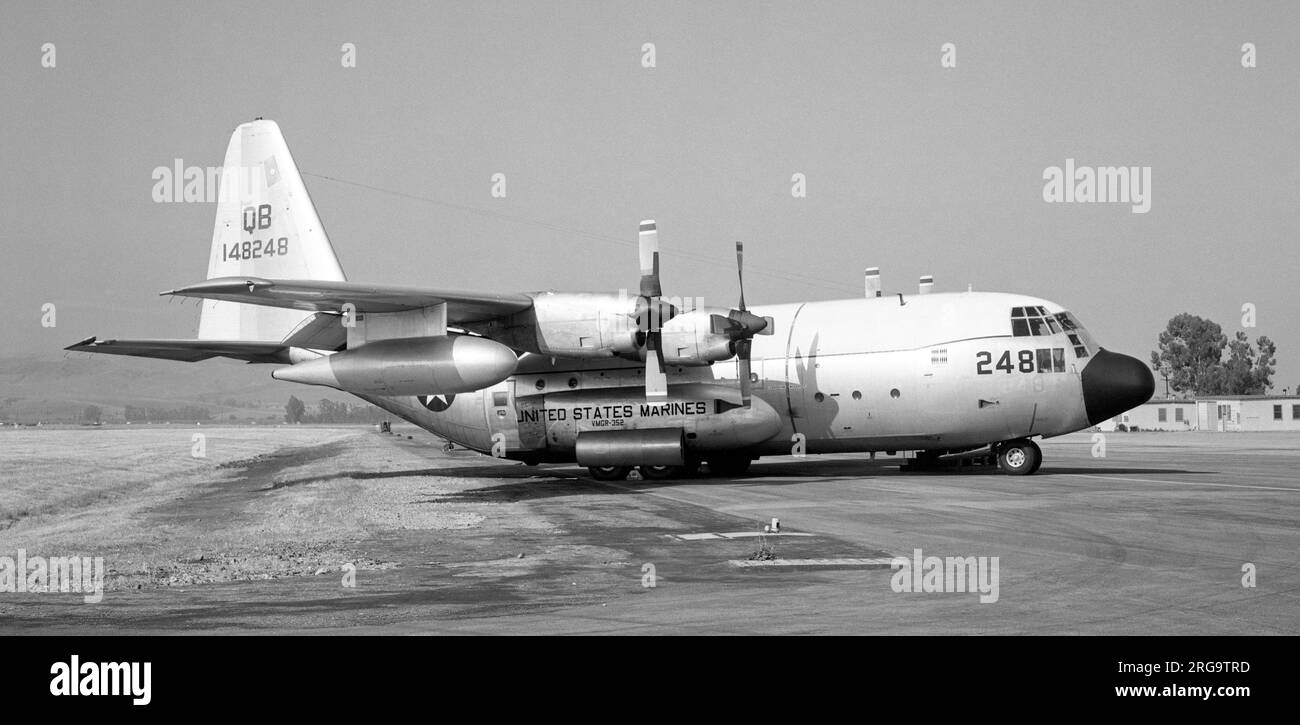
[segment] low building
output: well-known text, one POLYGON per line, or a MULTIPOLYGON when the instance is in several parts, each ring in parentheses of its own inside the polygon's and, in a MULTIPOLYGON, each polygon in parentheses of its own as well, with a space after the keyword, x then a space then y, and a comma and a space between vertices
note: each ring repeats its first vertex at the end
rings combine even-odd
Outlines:
POLYGON ((1199 429, 1196 401, 1188 399, 1153 398, 1145 404, 1100 423, 1098 427, 1105 432, 1123 429, 1179 431, 1195 430, 1199 429))
POLYGON ((1219 432, 1242 431, 1300 431, 1300 395, 1276 396, 1225 395, 1221 396, 1206 396, 1197 399, 1198 418, 1200 429, 1219 432))
POLYGON ((1176 431, 1199 430, 1214 432, 1258 431, 1300 431, 1300 395, 1221 395, 1199 397, 1192 399, 1155 398, 1140 406, 1101 423, 1098 428, 1105 431, 1124 429, 1176 431))

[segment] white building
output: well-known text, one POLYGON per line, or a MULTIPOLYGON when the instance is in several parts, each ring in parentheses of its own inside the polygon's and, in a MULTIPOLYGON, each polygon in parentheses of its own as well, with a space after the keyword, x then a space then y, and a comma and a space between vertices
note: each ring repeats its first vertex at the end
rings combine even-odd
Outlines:
POLYGON ((1126 429, 1175 431, 1198 430, 1217 432, 1254 431, 1300 431, 1300 395, 1221 395, 1184 399, 1154 398, 1146 403, 1100 424, 1098 428, 1104 431, 1114 431, 1122 424, 1126 429))
POLYGON ((1300 396, 1250 396, 1239 395, 1235 396, 1207 396, 1196 399, 1199 427, 1203 430, 1224 432, 1231 431, 1300 431, 1300 396))
POLYGON ((1115 431, 1122 425, 1127 429, 1177 431, 1197 430, 1199 427, 1196 401, 1188 399, 1153 398, 1145 404, 1100 423, 1098 427, 1104 431, 1115 431))

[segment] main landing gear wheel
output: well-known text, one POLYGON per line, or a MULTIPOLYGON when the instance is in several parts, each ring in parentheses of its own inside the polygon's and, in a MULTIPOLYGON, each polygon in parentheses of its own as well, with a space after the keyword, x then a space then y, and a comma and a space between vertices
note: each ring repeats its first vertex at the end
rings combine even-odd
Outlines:
POLYGON ((1041 450, 1038 445, 1031 440, 1024 439, 1005 442, 999 447, 998 460, 999 467, 1006 473, 1010 475, 1027 475, 1035 473, 1041 464, 1042 458, 1041 450))
POLYGON ((646 480, 665 480, 680 477, 684 471, 684 466, 679 466, 661 465, 657 466, 641 465, 638 469, 642 477, 646 480))
POLYGON ((597 480, 604 481, 620 481, 626 479, 632 467, 622 466, 589 466, 588 469, 591 476, 597 480))
POLYGON ((714 458, 707 461, 710 472, 716 475, 727 476, 737 476, 745 473, 748 469, 752 461, 748 456, 737 456, 733 457, 714 458))

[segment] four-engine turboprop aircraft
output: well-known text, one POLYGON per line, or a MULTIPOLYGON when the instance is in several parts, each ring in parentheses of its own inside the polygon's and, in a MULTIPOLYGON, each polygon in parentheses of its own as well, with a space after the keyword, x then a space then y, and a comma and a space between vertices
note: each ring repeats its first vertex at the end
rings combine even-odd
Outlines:
POLYGON ((602 480, 624 478, 634 466, 654 480, 694 471, 704 462, 714 474, 736 475, 761 455, 917 451, 919 460, 987 447, 1007 474, 1033 474, 1042 461, 1035 439, 1081 430, 1150 399, 1155 380, 1144 362, 1100 348, 1073 314, 1048 300, 1006 293, 935 293, 746 307, 742 287, 737 308, 696 308, 662 295, 656 225, 645 221, 640 228, 641 279, 638 294, 560 293, 483 293, 348 283, 276 123, 260 119, 237 127, 228 146, 206 281, 162 293, 204 299, 197 340, 86 339, 66 349, 197 362, 216 356, 276 365, 272 377, 344 390, 450 441, 484 453, 527 462, 577 462, 602 480))

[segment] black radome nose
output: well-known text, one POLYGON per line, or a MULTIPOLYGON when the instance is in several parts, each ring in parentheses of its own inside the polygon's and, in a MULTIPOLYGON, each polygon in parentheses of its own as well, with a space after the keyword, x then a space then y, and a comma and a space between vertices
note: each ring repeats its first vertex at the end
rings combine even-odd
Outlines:
POLYGON ((1155 389, 1154 377, 1149 367, 1138 359, 1099 348, 1080 374, 1085 407, 1089 422, 1094 425, 1138 406, 1150 399, 1155 389))

